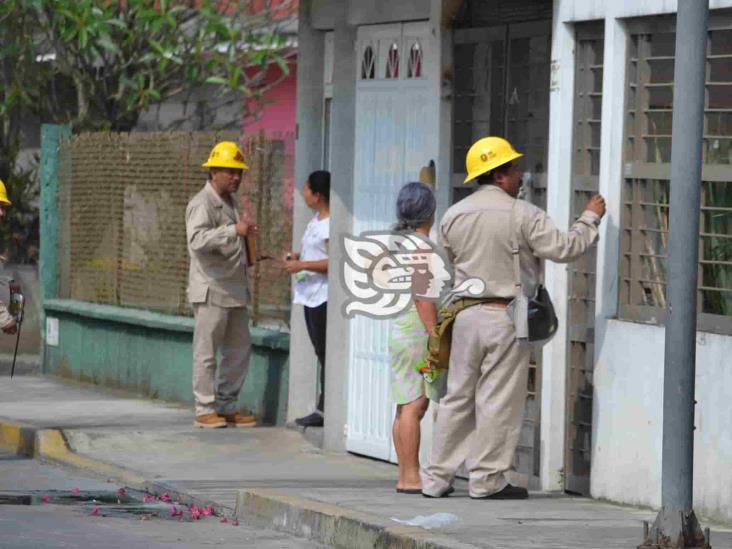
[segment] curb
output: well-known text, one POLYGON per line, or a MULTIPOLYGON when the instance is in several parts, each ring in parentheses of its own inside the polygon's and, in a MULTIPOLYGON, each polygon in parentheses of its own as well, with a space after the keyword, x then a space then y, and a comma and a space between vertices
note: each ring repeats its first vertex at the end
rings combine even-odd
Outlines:
POLYGON ((34 456, 42 459, 85 470, 104 477, 110 477, 135 487, 139 487, 145 484, 144 477, 123 468, 92 459, 73 452, 70 448, 66 439, 61 431, 56 429, 38 430, 35 437, 34 456))
POLYGON ((31 427, 9 422, 0 421, 0 448, 7 450, 17 455, 30 457, 34 456, 35 437, 37 429, 31 427))
POLYGON ((75 453, 70 447, 61 429, 44 429, 0 420, 0 448, 20 455, 52 462, 116 480, 133 488, 160 496, 165 493, 181 503, 213 507, 217 515, 229 515, 249 524, 283 531, 296 536, 315 540, 326 545, 347 549, 475 549, 471 546, 432 533, 420 527, 394 524, 372 515, 268 489, 251 489, 239 490, 234 509, 207 499, 194 496, 161 482, 151 481, 132 471, 75 453))
POLYGON ((18 455, 40 459, 91 472, 97 475, 115 479, 128 484, 132 487, 140 487, 145 484, 145 480, 142 476, 118 466, 95 460, 76 453, 69 447, 68 443, 61 430, 55 429, 41 429, 36 427, 10 422, 0 419, 0 448, 8 450, 18 455))
POLYGON ((233 508, 213 501, 205 498, 197 497, 161 482, 147 480, 143 482, 140 488, 146 492, 157 496, 161 496, 167 494, 175 501, 186 505, 193 504, 202 507, 212 507, 217 516, 226 516, 231 517, 235 516, 233 508))
POLYGON ((286 532, 297 536, 311 539, 330 546, 346 549, 467 549, 473 546, 450 540, 419 527, 387 523, 378 517, 330 504, 290 495, 274 490, 256 488, 240 490, 237 496, 235 516, 241 520, 286 532))
POLYGON ((113 479, 130 487, 155 495, 160 496, 166 493, 176 501, 186 504, 193 504, 203 507, 211 506, 217 514, 232 514, 234 509, 216 502, 182 492, 161 482, 151 481, 131 471, 118 466, 95 460, 77 453, 71 449, 61 429, 43 429, 0 420, 0 449, 4 449, 20 456, 39 459, 82 470, 100 476, 113 479))

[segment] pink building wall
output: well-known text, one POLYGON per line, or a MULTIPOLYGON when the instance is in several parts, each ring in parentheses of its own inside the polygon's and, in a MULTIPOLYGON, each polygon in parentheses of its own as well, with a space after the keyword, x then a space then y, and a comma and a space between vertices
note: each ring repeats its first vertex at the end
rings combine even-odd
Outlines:
POLYGON ((245 136, 264 130, 268 134, 275 134, 294 133, 296 122, 296 63, 294 62, 289 65, 290 72, 286 78, 266 93, 267 104, 256 120, 245 119, 243 123, 243 132, 245 136))

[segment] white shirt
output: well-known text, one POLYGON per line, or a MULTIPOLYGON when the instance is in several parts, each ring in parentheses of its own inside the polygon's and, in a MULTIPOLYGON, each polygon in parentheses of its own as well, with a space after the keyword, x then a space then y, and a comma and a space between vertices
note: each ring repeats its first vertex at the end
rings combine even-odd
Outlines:
MULTIPOLYGON (((295 275, 294 303, 313 308, 325 303, 328 297, 328 279, 327 274, 304 270, 295 275)), ((307 225, 302 240, 302 249, 300 257, 300 261, 319 261, 328 258, 327 244, 329 237, 329 218, 319 220, 317 213, 307 225)))

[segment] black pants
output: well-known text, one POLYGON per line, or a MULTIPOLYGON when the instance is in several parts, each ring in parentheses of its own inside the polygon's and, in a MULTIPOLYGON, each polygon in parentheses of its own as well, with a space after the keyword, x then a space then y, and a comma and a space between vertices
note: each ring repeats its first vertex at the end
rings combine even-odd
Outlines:
POLYGON ((305 320, 309 336, 320 365, 320 395, 318 400, 317 409, 322 412, 324 411, 325 375, 326 330, 327 324, 327 302, 313 308, 304 306, 305 320))

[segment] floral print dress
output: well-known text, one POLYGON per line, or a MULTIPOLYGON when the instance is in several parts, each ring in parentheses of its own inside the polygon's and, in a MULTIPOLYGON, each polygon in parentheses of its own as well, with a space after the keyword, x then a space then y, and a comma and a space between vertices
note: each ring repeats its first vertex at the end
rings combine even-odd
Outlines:
POLYGON ((428 335, 417 311, 416 307, 413 303, 410 308, 394 319, 390 333, 389 348, 391 363, 391 376, 390 399, 397 404, 406 404, 412 402, 425 395, 432 400, 438 400, 438 388, 444 381, 445 374, 441 374, 433 383, 426 383, 421 374, 417 371, 416 366, 427 356, 427 345, 428 335))

